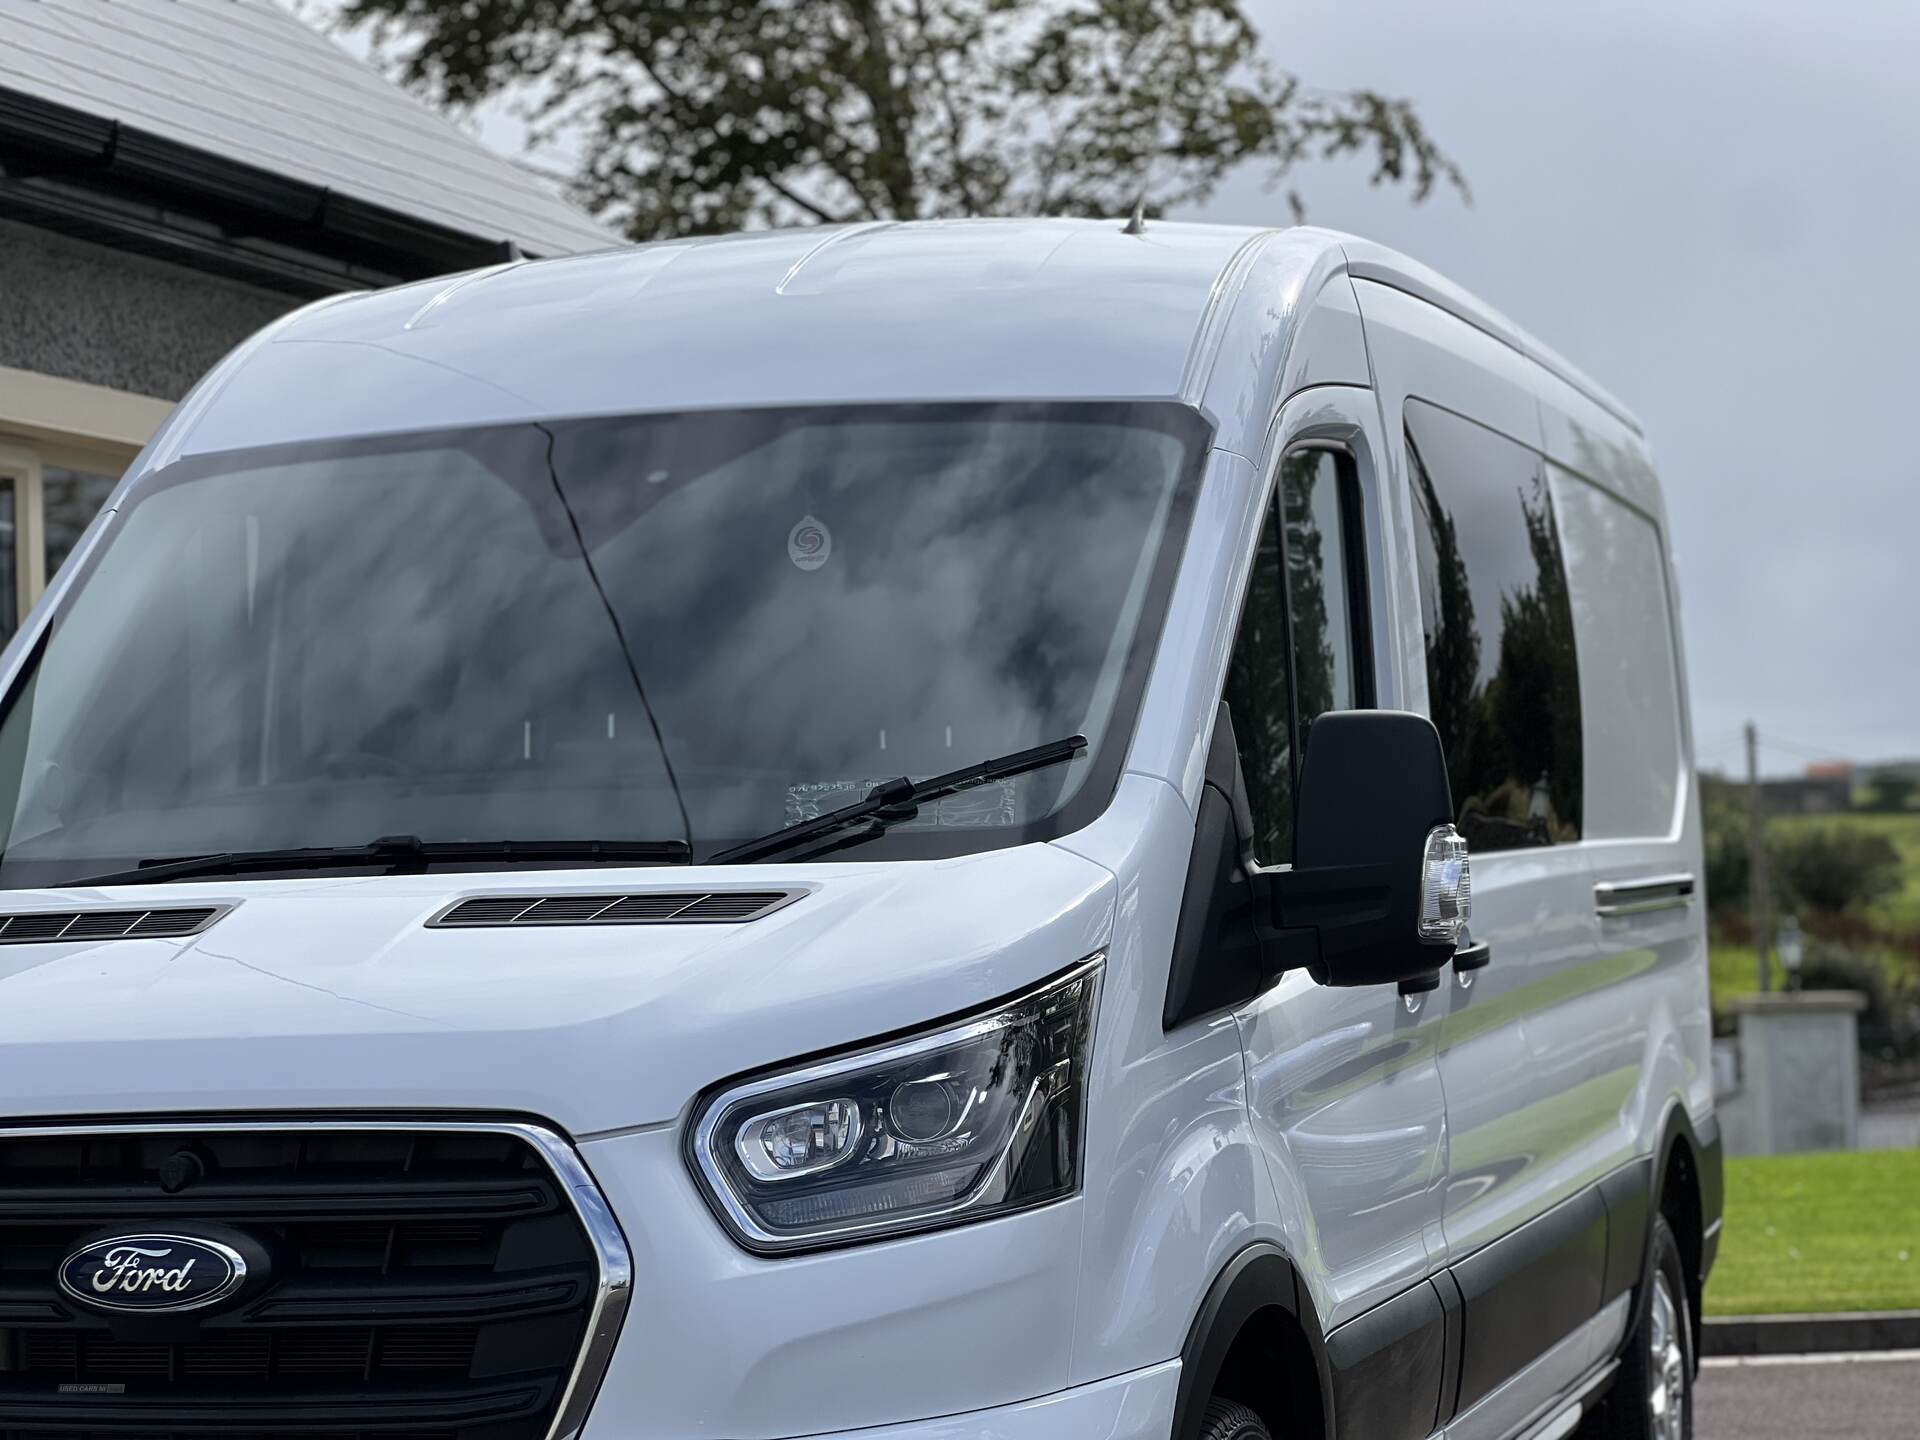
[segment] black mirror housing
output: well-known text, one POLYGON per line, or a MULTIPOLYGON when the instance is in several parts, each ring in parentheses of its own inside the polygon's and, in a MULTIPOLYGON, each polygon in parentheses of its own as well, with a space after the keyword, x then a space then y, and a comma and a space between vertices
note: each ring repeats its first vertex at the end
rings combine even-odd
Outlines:
POLYGON ((1426 988, 1453 953, 1452 941, 1423 941, 1419 933, 1423 858, 1429 833, 1452 822, 1450 789, 1439 736, 1425 716, 1387 711, 1329 712, 1314 721, 1301 770, 1295 819, 1295 857, 1292 869, 1262 870, 1251 861, 1252 827, 1230 712, 1224 702, 1218 707, 1163 1007, 1164 1028, 1251 1001, 1290 970, 1305 968, 1320 983, 1339 987, 1398 983, 1410 990, 1426 988))
POLYGON ((1423 939, 1420 934, 1422 869, 1429 834, 1452 823, 1452 802, 1443 749, 1435 727, 1424 716, 1396 711, 1337 711, 1313 721, 1299 776, 1293 869, 1273 874, 1277 924, 1286 931, 1303 928, 1315 931, 1317 955, 1308 969, 1321 984, 1359 986, 1415 981, 1435 974, 1453 954, 1453 941, 1423 939))

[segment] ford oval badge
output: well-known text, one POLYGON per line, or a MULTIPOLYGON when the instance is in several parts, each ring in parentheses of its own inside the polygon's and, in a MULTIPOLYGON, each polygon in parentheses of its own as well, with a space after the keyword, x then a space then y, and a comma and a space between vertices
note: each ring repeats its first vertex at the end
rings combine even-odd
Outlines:
POLYGON ((247 1262, 237 1250, 217 1241, 170 1234, 130 1234, 94 1241, 69 1255, 61 1264, 57 1276, 60 1289, 69 1297, 93 1309, 121 1312, 160 1313, 194 1310, 213 1305, 239 1291, 247 1276, 247 1262))

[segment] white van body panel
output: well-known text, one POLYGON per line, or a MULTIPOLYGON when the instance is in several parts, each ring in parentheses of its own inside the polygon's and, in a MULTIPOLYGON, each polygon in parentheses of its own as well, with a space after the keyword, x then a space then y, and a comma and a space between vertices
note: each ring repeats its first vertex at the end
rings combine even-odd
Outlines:
POLYGON ((1185 873, 1192 814, 1167 781, 1129 773, 1105 817, 1055 844, 1085 856, 1116 876, 1115 928, 1108 950, 1113 982, 1103 991, 1095 1085, 1099 1099, 1090 1113, 1083 1271, 1074 1340, 1073 1381, 1079 1384, 1142 1367, 1179 1350, 1210 1282, 1235 1254, 1253 1242, 1277 1243, 1290 1254, 1312 1243, 1311 1214, 1276 1197, 1249 1113, 1244 1055, 1233 1017, 1219 1014, 1167 1036, 1160 1018, 1185 873), (1125 1263, 1099 1264, 1098 1256, 1126 1257, 1125 1263))
MULTIPOLYGON (((11 1118, 489 1112, 542 1117, 575 1141, 632 1254, 636 1293, 585 1435, 657 1440, 700 1434, 751 1440, 855 1432, 881 1440, 1162 1440, 1192 1418, 1184 1368, 1203 1352, 1209 1303, 1238 1256, 1269 1249, 1292 1266, 1288 1298, 1334 1412, 1344 1356, 1370 1357, 1369 1320, 1410 1294, 1441 1308, 1455 1271, 1632 1170, 1657 1174, 1677 1119, 1712 1125, 1703 900, 1603 917, 1596 888, 1700 871, 1701 828, 1664 509, 1643 438, 1620 405, 1531 337, 1421 265, 1334 232, 1068 221, 859 226, 679 242, 487 271, 308 307, 241 347, 177 409, 126 482, 187 456, 321 438, 689 408, 973 400, 1162 399, 1197 408, 1215 429, 1121 779, 1097 820, 1056 840, 938 861, 832 862, 172 883, 166 902, 234 904, 232 914, 190 939, 0 945, 0 1058, 11 1118), (1664 829, 1475 857, 1473 938, 1492 944, 1490 966, 1422 996, 1321 986, 1297 970, 1245 1004, 1167 1028, 1162 1017, 1216 715, 1261 526, 1283 456, 1298 443, 1339 447, 1358 473, 1374 702, 1429 711, 1416 535, 1403 417, 1409 397, 1442 407, 1546 457, 1567 546, 1587 737, 1586 794, 1640 761, 1643 714, 1607 691, 1663 623, 1670 654, 1672 813, 1664 829), (980 1010, 1103 954, 1079 1194, 1005 1218, 816 1253, 766 1259, 732 1241, 687 1165, 687 1129, 699 1098, 727 1080, 980 1010), (440 931, 424 922, 463 897, 791 887, 802 899, 748 925, 440 931), (1605 532, 1614 522, 1647 526, 1662 593, 1620 596, 1605 532)), ((1634 1319, 1623 1293, 1434 1426, 1459 1439, 1516 1435, 1606 1370, 1634 1319)), ((98 523, 0 660, 11 689, 101 536, 98 523)), ((153 902, 153 886, 11 892, 17 912, 153 902)))
MULTIPOLYGON (((973 1009, 1061 970, 1103 947, 1112 929, 1113 877, 1059 847, 1032 845, 940 862, 776 866, 609 870, 175 884, 168 903, 232 902, 234 911, 193 938, 0 946, 0 1052, 7 1056, 9 1114, 19 1117, 141 1111, 278 1110, 488 1110, 543 1115, 577 1136, 674 1121, 700 1091, 738 1072, 973 1009), (469 929, 427 929, 426 920, 463 897, 790 887, 805 898, 751 924, 469 929), (950 937, 935 956, 901 942, 914 932, 950 937), (237 1098, 234 1076, 253 1076, 237 1098)), ((151 887, 10 897, 17 910, 153 904, 151 887)))

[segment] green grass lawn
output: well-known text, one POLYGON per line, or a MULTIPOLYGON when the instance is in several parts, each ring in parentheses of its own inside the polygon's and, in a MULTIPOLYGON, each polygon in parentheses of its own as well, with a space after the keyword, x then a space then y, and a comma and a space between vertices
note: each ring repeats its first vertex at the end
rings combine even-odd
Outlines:
POLYGON ((1709 965, 1712 1006, 1716 1013, 1725 1014, 1730 1001, 1740 996, 1754 993, 1757 987, 1756 953, 1753 947, 1709 938, 1709 965))
POLYGON ((1728 1160, 1725 1223, 1718 1261, 1705 1295, 1708 1315, 1734 1315, 1920 1309, 1920 1151, 1886 1151, 1738 1159, 1728 1160))

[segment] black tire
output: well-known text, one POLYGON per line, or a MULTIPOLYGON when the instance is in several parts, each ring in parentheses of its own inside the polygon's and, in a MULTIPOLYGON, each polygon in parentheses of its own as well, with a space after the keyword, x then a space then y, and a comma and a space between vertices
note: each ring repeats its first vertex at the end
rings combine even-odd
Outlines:
POLYGON ((1580 1430, 1582 1440, 1693 1440, 1693 1386, 1695 1364, 1691 1323, 1691 1295, 1679 1246, 1664 1215, 1655 1219, 1647 1283, 1641 1299, 1639 1319, 1605 1399, 1580 1430))
POLYGON ((1215 1398, 1208 1403, 1199 1440, 1272 1440, 1271 1433, 1259 1416, 1245 1406, 1230 1400, 1215 1398))

